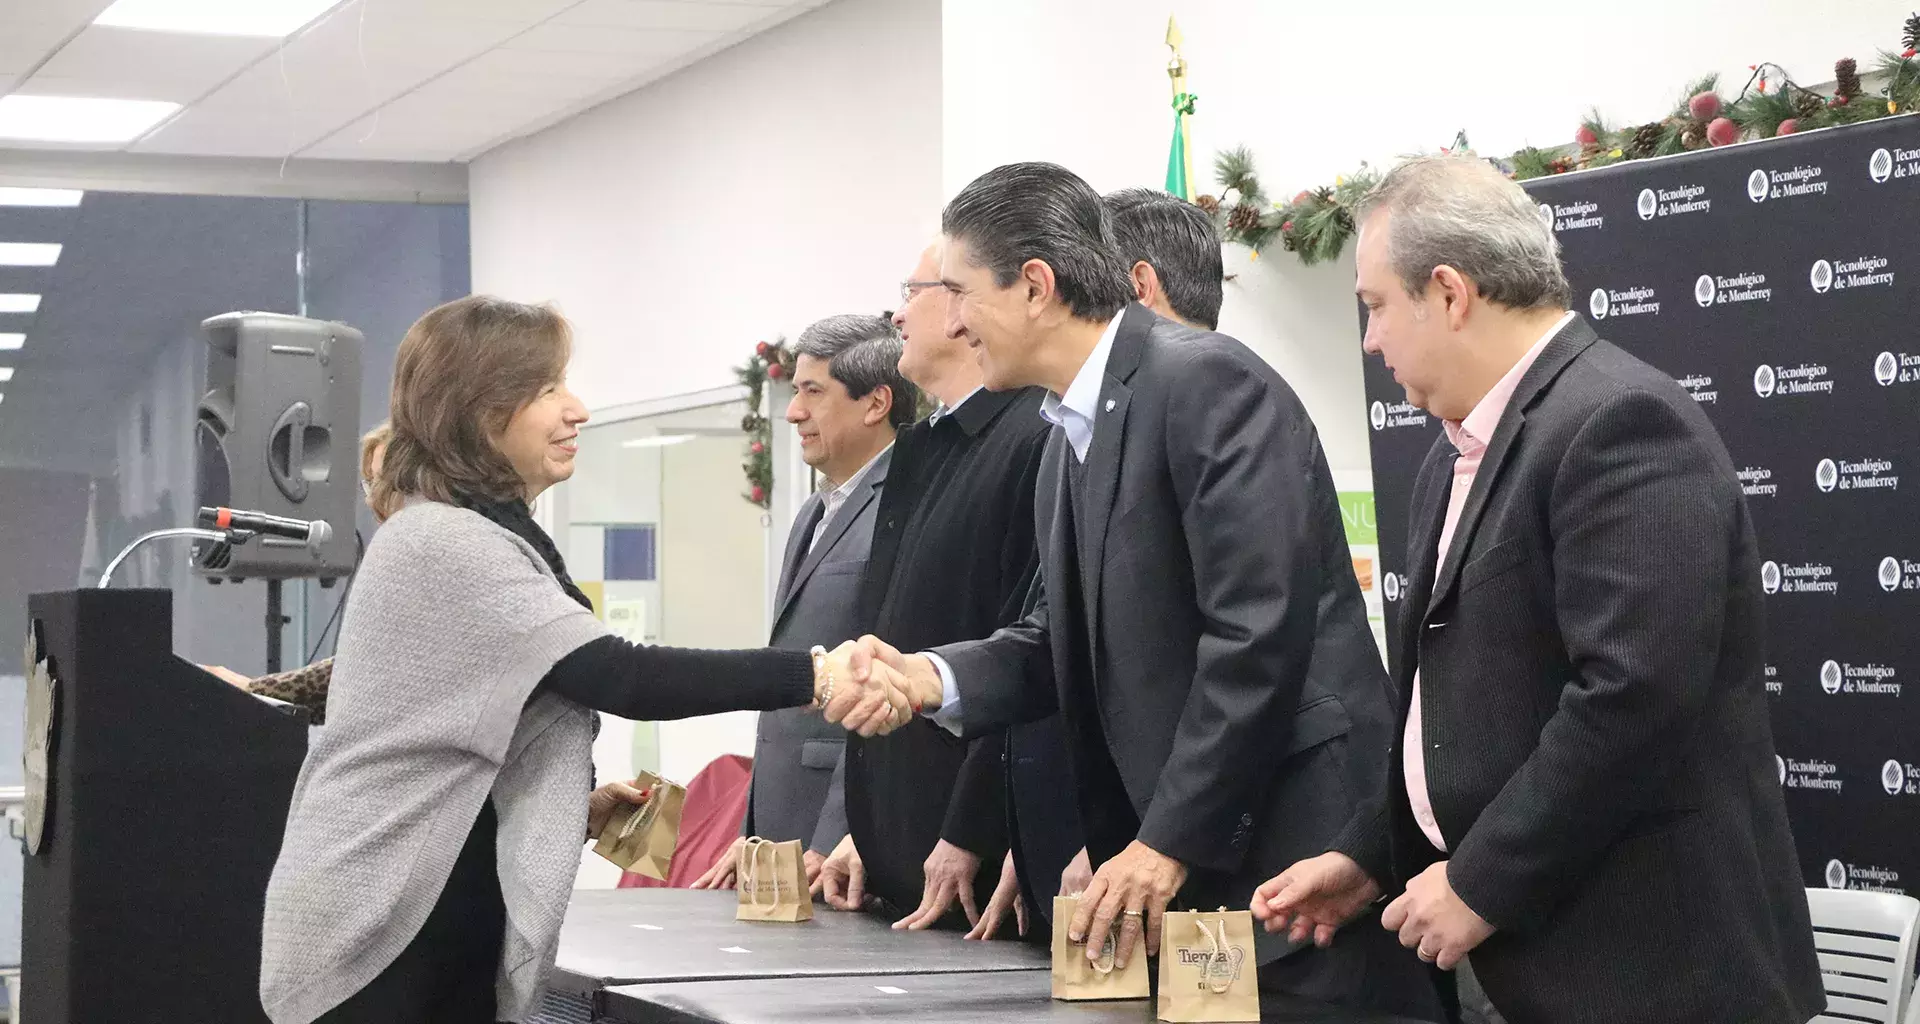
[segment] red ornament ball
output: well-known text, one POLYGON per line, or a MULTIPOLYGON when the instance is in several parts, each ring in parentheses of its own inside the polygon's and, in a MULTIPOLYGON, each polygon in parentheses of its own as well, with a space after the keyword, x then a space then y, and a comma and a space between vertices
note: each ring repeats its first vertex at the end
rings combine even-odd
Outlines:
POLYGON ((756 441, 750 445, 750 453, 757 455, 765 452, 765 446, 762 442, 756 441))
POLYGON ((1716 147, 1732 144, 1738 140, 1739 129, 1730 119, 1723 117, 1715 118, 1708 126, 1706 134, 1709 144, 1716 147))
POLYGON ((1782 121, 1777 128, 1777 135, 1787 135, 1792 134, 1798 131, 1798 120, 1795 118, 1789 118, 1782 121))
POLYGON ((750 491, 751 500, 757 503, 764 503, 766 499, 766 493, 764 488, 756 485, 750 491))
POLYGON ((1576 131, 1574 137, 1577 144, 1583 147, 1591 147, 1598 144, 1598 136, 1591 127, 1583 124, 1576 131))
POLYGON ((776 362, 768 364, 767 371, 767 376, 771 379, 778 380, 783 378, 786 372, 782 364, 776 362))
POLYGON ((756 354, 762 357, 767 356, 771 350, 771 345, 764 341, 757 343, 755 350, 756 354))
POLYGON ((1299 205, 1307 202, 1311 197, 1310 193, 1305 190, 1301 190, 1292 200, 1290 205, 1299 205))
POLYGON ((1281 228, 1282 232, 1287 232, 1293 230, 1293 221, 1289 220, 1282 223, 1281 228))
POLYGON ((1688 104, 1690 114, 1697 120, 1711 120, 1717 117, 1721 111, 1721 101, 1717 93, 1710 91, 1705 91, 1691 97, 1688 104))

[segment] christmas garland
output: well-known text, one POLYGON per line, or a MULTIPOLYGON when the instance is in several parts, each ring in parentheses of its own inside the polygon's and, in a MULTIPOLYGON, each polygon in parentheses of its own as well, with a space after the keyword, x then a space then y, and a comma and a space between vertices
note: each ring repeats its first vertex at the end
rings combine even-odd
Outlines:
MULTIPOLYGON (((1719 94, 1717 76, 1708 75, 1690 84, 1672 112, 1661 120, 1623 128, 1610 127, 1596 110, 1579 125, 1572 145, 1548 149, 1529 147, 1492 163, 1517 181, 1657 156, 1663 156, 1920 111, 1920 13, 1913 14, 1902 27, 1903 53, 1882 51, 1873 72, 1887 79, 1877 96, 1867 96, 1855 59, 1838 60, 1831 96, 1798 85, 1778 64, 1758 64, 1736 100, 1726 104, 1719 94)), ((1241 147, 1218 155, 1214 166, 1221 196, 1201 195, 1194 201, 1213 218, 1222 240, 1248 246, 1254 259, 1276 239, 1308 266, 1338 257, 1357 228, 1350 210, 1379 179, 1380 173, 1364 164, 1354 173, 1336 178, 1333 185, 1301 191, 1285 203, 1269 201, 1259 182, 1249 152, 1241 147)), ((1463 131, 1443 153, 1472 153, 1463 131)))
POLYGON ((761 414, 765 386, 769 380, 792 380, 795 356, 786 346, 783 337, 771 342, 759 342, 747 362, 735 368, 736 379, 748 389, 747 412, 740 425, 748 437, 743 468, 750 489, 743 497, 764 509, 770 508, 773 480, 771 418, 761 414))

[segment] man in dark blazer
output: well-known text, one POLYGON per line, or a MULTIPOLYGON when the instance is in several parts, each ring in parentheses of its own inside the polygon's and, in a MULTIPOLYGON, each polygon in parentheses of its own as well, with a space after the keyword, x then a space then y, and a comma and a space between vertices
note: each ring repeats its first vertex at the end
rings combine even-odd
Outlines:
POLYGON ((1479 160, 1437 157, 1410 162, 1387 177, 1359 210, 1358 293, 1369 311, 1365 350, 1383 357, 1413 401, 1446 424, 1417 478, 1409 527, 1410 580, 1397 645, 1399 695, 1391 771, 1371 802, 1321 856, 1295 865, 1260 889, 1251 907, 1275 932, 1325 938, 1354 910, 1391 893, 1383 924, 1443 971, 1469 962, 1460 984, 1463 1009, 1484 1001, 1513 1024, 1628 1021, 1799 1024, 1825 1007, 1806 899, 1776 771, 1762 671, 1761 595, 1753 529, 1734 468, 1713 426, 1672 378, 1602 340, 1573 312, 1552 233, 1525 192, 1479 160))
MULTIPOLYGON (((1076 809, 1061 797, 1059 782, 1069 770, 1063 727, 1058 715, 1013 727, 1007 736, 1007 793, 1012 829, 1009 859, 1018 868, 996 893, 984 917, 988 933, 1013 905, 1039 920, 1038 938, 1045 942, 1050 934, 1054 894, 1079 894, 1090 883, 1092 873, 1076 809)), ((1223 298, 1224 271, 1220 239, 1212 221, 1201 208, 1159 189, 1130 188, 1107 194, 1103 200, 1111 215, 1118 252, 1128 269, 1134 300, 1163 317, 1198 331, 1216 331, 1223 298)))
MULTIPOLYGON (((907 656, 870 637, 864 647, 902 672, 911 698, 941 724, 970 736, 1060 712, 1073 764, 1070 773, 1095 874, 1069 930, 1096 957, 1108 932, 1118 934, 1118 960, 1158 951, 1164 909, 1242 904, 1263 877, 1328 842, 1354 811, 1350 798, 1380 783, 1391 718, 1386 676, 1366 620, 1327 464, 1311 419, 1278 373, 1234 339, 1177 325, 1136 304, 1102 198, 1064 167, 1035 163, 1001 166, 971 183, 945 208, 942 278, 952 296, 948 330, 976 348, 988 388, 1046 387, 1043 413, 1056 424, 1040 467, 1035 509, 1042 573, 1023 621, 988 638, 907 656)), ((1355 931, 1324 951, 1263 935, 1254 954, 1263 986, 1348 1004, 1425 1009, 1433 994, 1417 963, 1382 938, 1355 931)))
MULTIPOLYGON (((896 370, 901 348, 897 333, 884 317, 842 314, 814 323, 799 336, 793 382, 795 393, 785 416, 797 432, 804 460, 823 477, 820 487, 802 506, 789 537, 776 596, 770 646, 805 651, 818 644, 831 648, 871 627, 870 617, 859 614, 859 589, 868 561, 877 510, 888 479, 896 430, 914 416, 918 393, 896 370)), ((780 841, 803 840, 810 883, 847 831, 841 763, 848 732, 827 722, 811 708, 801 707, 759 714, 750 795, 740 834, 780 841)), ((731 887, 735 879, 733 850, 691 886, 695 888, 731 887)))

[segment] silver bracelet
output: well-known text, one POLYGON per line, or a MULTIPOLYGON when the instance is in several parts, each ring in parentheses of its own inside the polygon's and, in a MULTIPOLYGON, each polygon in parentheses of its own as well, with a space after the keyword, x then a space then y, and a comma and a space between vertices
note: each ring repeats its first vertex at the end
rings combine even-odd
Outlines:
POLYGON ((834 681, 832 670, 826 661, 828 652, 822 645, 814 645, 809 652, 812 659, 815 675, 824 675, 825 682, 813 701, 817 709, 824 710, 832 700, 834 681))

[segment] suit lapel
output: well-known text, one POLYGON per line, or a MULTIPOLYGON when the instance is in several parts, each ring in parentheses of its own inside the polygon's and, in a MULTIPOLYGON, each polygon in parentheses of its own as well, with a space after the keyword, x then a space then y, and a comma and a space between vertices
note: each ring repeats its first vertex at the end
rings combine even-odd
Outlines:
POLYGON ((824 495, 816 492, 808 497, 796 519, 797 527, 791 531, 783 560, 783 566, 776 598, 776 619, 784 612, 793 588, 795 577, 805 550, 803 546, 819 528, 818 521, 824 509, 824 495))
POLYGON ((1551 340, 1520 381, 1484 454, 1447 551, 1442 553, 1438 574, 1423 622, 1450 592, 1457 581, 1462 562, 1505 463, 1524 428, 1527 411, 1572 360, 1598 339, 1590 327, 1577 315, 1551 340))
POLYGON ((1451 490, 1452 468, 1457 454, 1443 433, 1430 451, 1417 479, 1411 503, 1412 529, 1419 532, 1411 537, 1412 545, 1407 553, 1409 574, 1404 596, 1406 604, 1399 636, 1402 695, 1408 693, 1418 654, 1418 635, 1431 601, 1436 570, 1438 541, 1443 531, 1448 499, 1451 490))
MULTIPOLYGON (((776 620, 776 626, 812 574, 869 505, 876 501, 886 480, 892 453, 890 449, 876 458, 859 487, 830 518, 822 519, 817 528, 818 540, 803 557, 790 585, 776 620)), ((824 502, 824 496, 816 495, 824 502)))
POLYGON ((1095 417, 1095 427, 1085 466, 1086 504, 1083 510, 1087 535, 1083 540, 1086 557, 1081 568, 1089 621, 1098 637, 1103 576, 1102 569, 1107 532, 1120 479, 1120 464, 1131 397, 1128 381, 1139 364, 1155 315, 1136 303, 1127 308, 1110 350, 1095 417))

